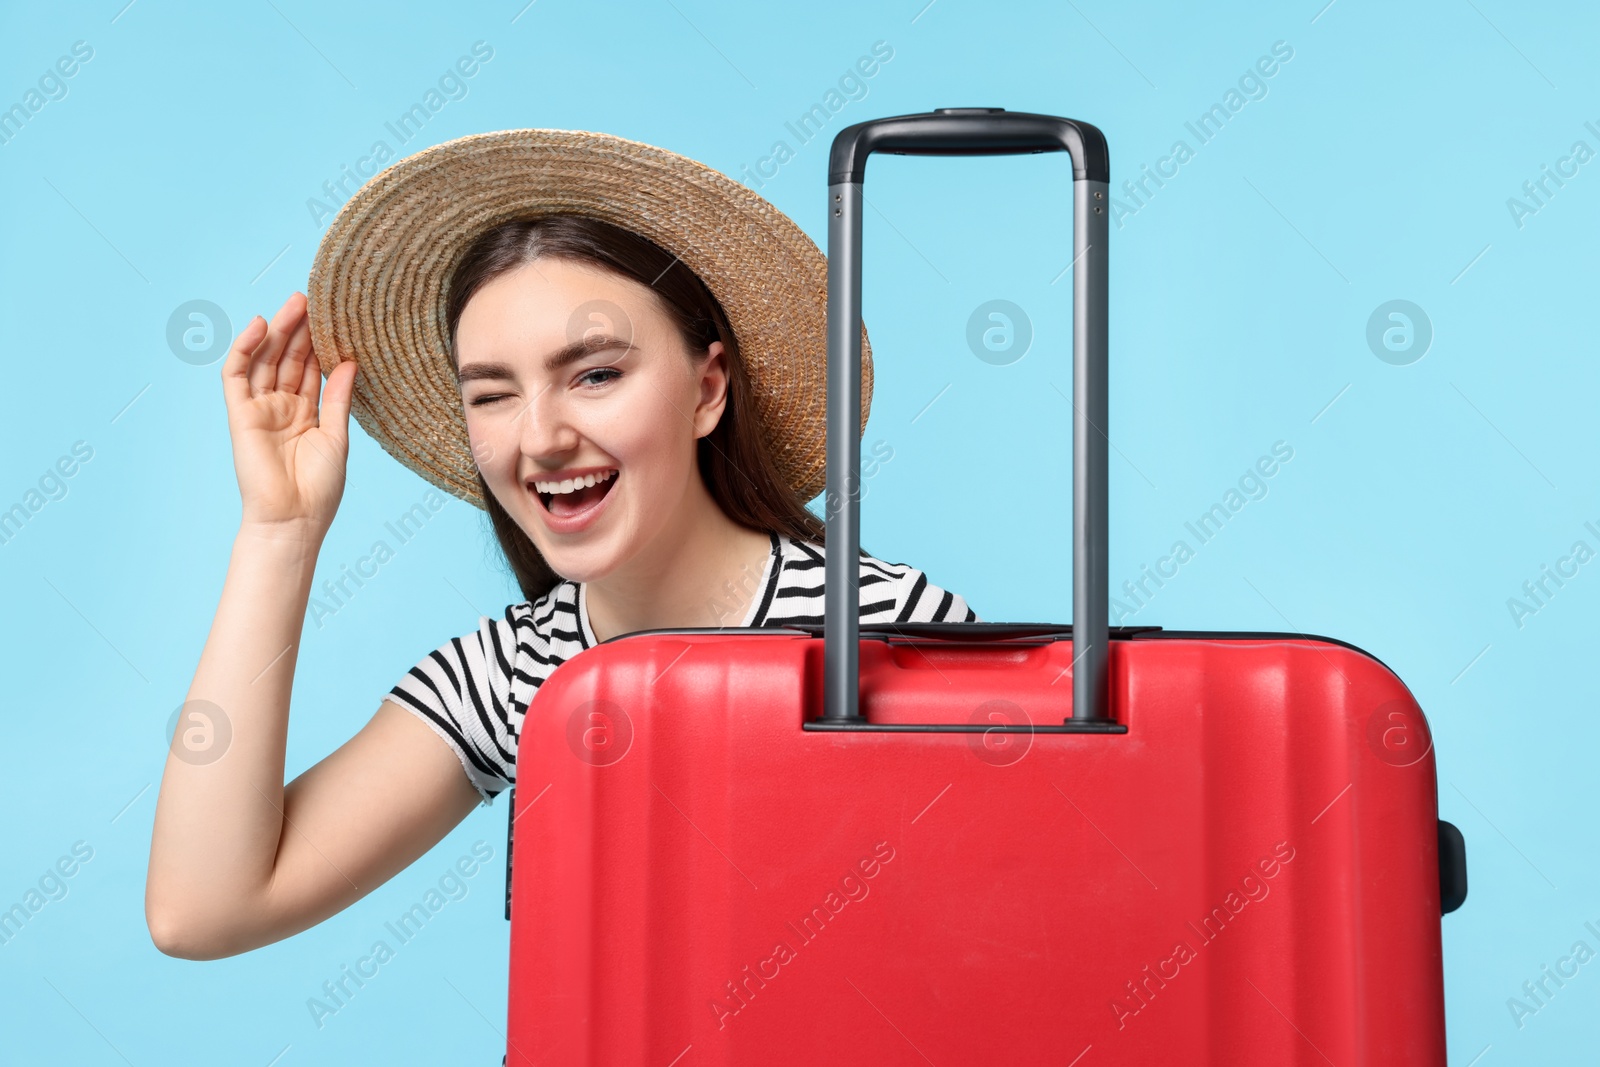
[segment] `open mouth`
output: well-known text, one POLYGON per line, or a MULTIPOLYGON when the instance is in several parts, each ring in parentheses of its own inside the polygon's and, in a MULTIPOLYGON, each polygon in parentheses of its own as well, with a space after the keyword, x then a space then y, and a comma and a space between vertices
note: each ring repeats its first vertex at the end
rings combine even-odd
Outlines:
POLYGON ((530 483, 543 508, 553 517, 566 518, 581 514, 596 506, 611 490, 616 480, 617 470, 610 469, 558 482, 537 480, 530 483))

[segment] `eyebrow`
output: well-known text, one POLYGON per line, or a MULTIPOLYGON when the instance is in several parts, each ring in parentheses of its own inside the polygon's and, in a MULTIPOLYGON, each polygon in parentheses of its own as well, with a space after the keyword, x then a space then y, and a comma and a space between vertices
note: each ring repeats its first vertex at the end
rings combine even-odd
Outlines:
MULTIPOLYGON (((609 334, 592 333, 548 354, 544 360, 544 369, 548 372, 554 372, 598 352, 614 349, 633 350, 637 347, 628 340, 609 334)), ((474 362, 461 367, 457 373, 458 382, 464 387, 468 382, 479 380, 515 380, 515 370, 510 364, 503 362, 474 362)))

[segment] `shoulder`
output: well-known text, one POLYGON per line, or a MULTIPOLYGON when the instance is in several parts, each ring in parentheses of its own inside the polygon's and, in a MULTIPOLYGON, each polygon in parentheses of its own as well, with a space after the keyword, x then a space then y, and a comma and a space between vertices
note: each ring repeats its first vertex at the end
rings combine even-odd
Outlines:
MULTIPOLYGON (((860 597, 860 620, 866 622, 977 621, 977 617, 962 596, 933 583, 922 570, 902 562, 891 562, 863 552, 859 559, 858 582, 860 597)), ((825 545, 779 536, 784 562, 771 624, 790 621, 820 622, 823 612, 823 590, 826 553, 825 545), (797 610, 796 600, 804 600, 804 608, 797 610)))
POLYGON ((514 638, 520 650, 531 662, 530 669, 541 677, 588 646, 583 639, 576 583, 563 579, 538 599, 507 607, 505 619, 496 621, 502 632, 514 638))
POLYGON ((578 643, 574 586, 562 581, 538 599, 507 605, 499 615, 479 615, 477 627, 471 632, 450 638, 423 658, 408 675, 414 688, 418 684, 438 694, 446 687, 469 699, 480 698, 485 691, 503 690, 515 682, 528 682, 536 687, 550 670, 574 653, 569 646, 578 643))
POLYGON ((559 581, 547 592, 538 599, 507 607, 506 622, 521 636, 529 640, 556 640, 556 634, 576 641, 578 632, 577 585, 564 579, 559 581))
POLYGON ((477 630, 448 642, 443 648, 453 647, 476 654, 468 657, 494 665, 495 661, 509 674, 517 658, 547 640, 553 628, 559 624, 560 599, 558 587, 539 599, 508 605, 499 616, 479 616, 477 630))
POLYGON ((952 622, 975 621, 976 617, 962 596, 932 582, 924 571, 904 562, 891 562, 863 553, 860 562, 862 597, 861 616, 863 622, 952 622), (868 592, 881 586, 868 580, 882 576, 885 595, 869 597, 868 592))

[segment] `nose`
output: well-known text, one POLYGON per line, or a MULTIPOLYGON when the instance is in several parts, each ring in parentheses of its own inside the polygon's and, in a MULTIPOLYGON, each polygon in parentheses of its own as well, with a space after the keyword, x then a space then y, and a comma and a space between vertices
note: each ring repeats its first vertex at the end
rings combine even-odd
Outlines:
POLYGON ((580 436, 572 423, 558 390, 546 383, 519 414, 519 445, 523 454, 546 466, 559 466, 561 457, 568 455, 578 447, 580 436))

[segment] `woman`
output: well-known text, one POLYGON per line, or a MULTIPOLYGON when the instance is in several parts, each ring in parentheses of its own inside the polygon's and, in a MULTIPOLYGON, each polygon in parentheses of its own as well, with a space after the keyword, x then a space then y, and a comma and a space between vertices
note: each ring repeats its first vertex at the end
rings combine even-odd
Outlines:
MULTIPOLYGON (((514 780, 517 735, 539 685, 561 663, 598 642, 640 629, 817 623, 822 615, 823 525, 803 504, 821 489, 825 259, 795 225, 748 189, 682 156, 604 135, 532 130, 464 137, 410 157, 376 177, 345 205, 319 247, 308 298, 294 293, 269 324, 257 317, 238 335, 221 369, 243 511, 221 600, 188 697, 215 749, 196 753, 175 737, 158 800, 145 901, 154 943, 168 955, 210 960, 272 943, 324 920, 398 873, 514 780), (285 787, 282 782, 293 665, 318 550, 342 497, 351 409, 371 435, 412 470, 486 510, 526 600, 425 656, 394 686, 361 732, 285 787)), ((861 555, 862 621, 973 621, 968 605, 914 568, 861 555)), ((863 408, 870 399, 870 359, 864 357, 863 408)))

